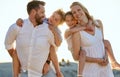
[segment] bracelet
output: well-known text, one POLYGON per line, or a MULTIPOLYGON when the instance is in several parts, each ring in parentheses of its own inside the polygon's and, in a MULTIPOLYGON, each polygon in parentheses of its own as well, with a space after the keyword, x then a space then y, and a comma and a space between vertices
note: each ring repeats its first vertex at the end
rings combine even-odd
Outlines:
POLYGON ((76 75, 79 77, 83 77, 84 76, 80 74, 76 75))
POLYGON ((80 45, 80 50, 81 52, 82 48, 80 45))
POLYGON ((50 64, 50 60, 47 60, 46 63, 49 64, 50 64))

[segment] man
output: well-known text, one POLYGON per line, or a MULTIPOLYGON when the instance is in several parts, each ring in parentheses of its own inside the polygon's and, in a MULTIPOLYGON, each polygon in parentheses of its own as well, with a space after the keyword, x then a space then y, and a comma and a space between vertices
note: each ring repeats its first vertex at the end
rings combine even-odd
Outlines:
MULTIPOLYGON (((16 59, 19 59, 19 60, 21 67, 20 77, 42 77, 42 70, 44 65, 47 60, 49 53, 50 45, 51 45, 55 47, 57 46, 54 43, 54 36, 50 30, 49 31, 48 24, 44 23, 43 24, 43 20, 45 16, 45 10, 44 8, 45 2, 41 1, 32 1, 28 3, 27 8, 28 15, 29 15, 28 19, 24 20, 24 23, 22 28, 20 28, 15 24, 11 25, 6 35, 5 42, 5 46, 13 60, 13 62, 15 61, 19 61, 16 59), (16 42, 16 49, 13 48, 13 44, 15 40, 16 42), (16 51, 17 53, 17 54, 15 53, 16 51), (18 58, 16 57, 18 56, 18 58)), ((51 77, 55 76, 55 74, 52 70, 52 73, 54 73, 54 75, 50 76, 52 75, 48 76, 51 77)), ((14 77, 18 77, 18 73, 17 75, 16 73, 14 77)), ((15 64, 19 67, 19 63, 15 64)), ((19 69, 16 70, 19 71, 19 69)))

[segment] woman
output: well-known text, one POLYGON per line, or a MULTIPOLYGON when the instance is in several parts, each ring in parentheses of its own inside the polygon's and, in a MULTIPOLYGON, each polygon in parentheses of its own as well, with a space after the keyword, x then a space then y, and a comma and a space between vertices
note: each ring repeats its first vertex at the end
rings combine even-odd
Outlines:
MULTIPOLYGON (((92 30, 89 26, 85 27, 80 27, 78 23, 77 25, 77 22, 74 17, 73 18, 72 12, 68 11, 65 15, 65 21, 67 25, 67 26, 70 28, 66 30, 65 33, 65 38, 68 44, 68 48, 71 52, 73 56, 73 57, 76 61, 76 57, 75 59, 72 45, 72 34, 76 32, 81 31, 86 29, 87 30, 92 30)), ((85 51, 81 50, 83 51, 79 51, 79 55, 80 53, 79 58, 79 65, 78 63, 79 67, 78 65, 78 71, 79 77, 83 76, 82 75, 82 74, 84 67, 86 56, 85 51)), ((92 58, 91 57, 91 62, 93 60, 93 62, 97 62, 102 62, 104 60, 102 59, 96 58, 96 61, 95 61, 95 57, 94 59, 92 58), (100 61, 97 61, 98 60, 100 61)), ((91 21, 90 19, 88 25, 91 25, 91 21)), ((80 47, 78 45, 75 46, 80 47)), ((79 39, 78 37, 77 39, 79 39)))
MULTIPOLYGON (((71 11, 67 11, 69 12, 66 12, 65 17, 65 21, 68 27, 68 29, 66 29, 65 34, 65 38, 67 42, 68 46, 68 48, 71 52, 72 53, 73 53, 72 48, 71 37, 74 32, 80 31, 86 29, 85 27, 79 27, 75 26, 77 25, 77 22, 74 18, 71 11)), ((120 65, 116 60, 114 56, 110 42, 108 40, 104 40, 105 49, 107 50, 108 56, 110 58, 111 64, 113 69, 120 69, 120 65)), ((83 57, 79 59, 82 59, 78 61, 80 61, 79 63, 79 67, 78 70, 79 68, 78 72, 79 74, 83 74, 82 73, 84 67, 85 59, 85 54, 82 54, 81 57, 83 57)), ((87 28, 87 29, 91 30, 88 28, 87 28)))
MULTIPOLYGON (((84 50, 86 53, 86 57, 87 55, 85 65, 83 71, 83 77, 114 77, 112 71, 110 67, 110 64, 108 62, 107 55, 105 49, 104 43, 103 40, 104 40, 103 33, 103 29, 102 24, 100 20, 95 21, 90 15, 88 11, 83 5, 78 2, 73 2, 71 6, 70 7, 72 13, 74 17, 78 22, 79 25, 82 26, 86 27, 86 24, 87 26, 89 20, 92 20, 92 22, 90 26, 92 30, 85 30, 78 32, 74 33, 72 36, 73 53, 73 55, 76 60, 79 59, 79 53, 80 48, 81 46, 83 51, 84 50), (101 62, 99 62, 99 59, 105 59, 101 62), (77 45, 80 46, 80 47, 75 46, 77 45), (75 39, 77 40, 74 40, 75 39)), ((80 76, 82 75, 77 75, 80 76)))

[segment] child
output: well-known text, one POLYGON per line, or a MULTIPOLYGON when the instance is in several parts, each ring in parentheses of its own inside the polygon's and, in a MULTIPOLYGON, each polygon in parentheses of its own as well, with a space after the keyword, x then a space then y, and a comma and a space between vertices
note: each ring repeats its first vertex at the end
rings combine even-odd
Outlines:
MULTIPOLYGON (((62 41, 61 33, 59 29, 58 28, 59 25, 63 24, 64 20, 64 12, 60 9, 59 9, 55 11, 50 18, 46 19, 46 17, 44 22, 48 23, 49 25, 50 30, 51 30, 54 35, 55 41, 56 46, 59 47, 62 41)), ((52 45, 50 48, 50 51, 48 59, 45 64, 44 67, 48 67, 49 65, 48 64, 50 63, 50 59, 52 61, 56 71, 56 76, 59 77, 63 77, 62 73, 61 73, 58 61, 57 55, 54 47, 52 45)), ((18 19, 16 23, 19 27, 22 27, 23 22, 24 23, 22 19, 18 19)), ((43 74, 45 75, 49 70, 49 68, 43 68, 43 74)))
MULTIPOLYGON (((67 40, 68 46, 68 48, 71 52, 73 56, 73 53, 72 44, 70 44, 72 40, 71 41, 71 36, 69 35, 71 35, 75 32, 85 29, 86 28, 82 27, 80 28, 77 24, 77 22, 74 18, 71 12, 70 11, 66 13, 65 16, 65 21, 66 23, 69 28, 69 30, 68 28, 65 32, 65 39, 67 40), (73 27, 74 27, 74 28, 73 29, 73 27)), ((78 75, 81 77, 82 76, 82 72, 84 67, 85 61, 85 55, 86 57, 85 52, 80 51, 81 58, 80 56, 79 61, 78 75)), ((73 57, 74 59, 74 56, 73 57)))

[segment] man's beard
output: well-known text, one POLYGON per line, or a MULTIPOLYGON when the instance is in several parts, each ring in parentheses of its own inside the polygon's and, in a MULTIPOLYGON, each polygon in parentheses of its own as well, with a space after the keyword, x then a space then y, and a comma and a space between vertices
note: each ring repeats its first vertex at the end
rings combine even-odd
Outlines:
POLYGON ((37 26, 38 25, 43 24, 43 20, 41 19, 36 19, 37 26))
POLYGON ((37 15, 36 14, 35 18, 37 25, 43 24, 43 17, 41 17, 37 15))

